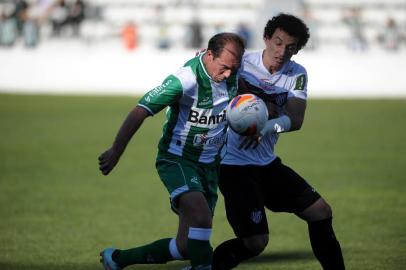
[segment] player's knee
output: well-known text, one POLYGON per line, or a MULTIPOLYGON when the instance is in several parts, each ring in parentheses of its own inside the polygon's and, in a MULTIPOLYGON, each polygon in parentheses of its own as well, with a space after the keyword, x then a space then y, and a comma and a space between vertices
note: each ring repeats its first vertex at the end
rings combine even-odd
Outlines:
POLYGON ((332 210, 330 206, 324 199, 321 199, 315 203, 312 210, 314 214, 314 216, 313 220, 321 220, 326 219, 332 217, 332 210))
POLYGON ((264 250, 268 243, 269 239, 269 238, 268 234, 265 234, 261 235, 257 235, 249 237, 243 239, 244 245, 254 254, 258 255, 264 250))
POLYGON ((323 202, 319 205, 318 210, 323 220, 324 219, 332 217, 332 209, 330 205, 324 200, 321 201, 323 202))
POLYGON ((318 200, 309 207, 302 212, 298 214, 297 215, 302 218, 308 222, 311 222, 326 219, 332 217, 332 210, 329 204, 322 198, 318 200))
POLYGON ((212 213, 208 205, 206 200, 201 193, 197 192, 191 192, 189 193, 184 193, 179 200, 179 207, 180 213, 185 219, 191 227, 204 228, 211 228, 212 224, 212 213))

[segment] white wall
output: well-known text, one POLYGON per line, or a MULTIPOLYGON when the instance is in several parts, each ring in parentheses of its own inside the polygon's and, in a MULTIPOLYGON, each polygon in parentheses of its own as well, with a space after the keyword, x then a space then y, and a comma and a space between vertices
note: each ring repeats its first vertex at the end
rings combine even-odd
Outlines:
MULTIPOLYGON (((41 46, 33 50, 28 50, 19 45, 9 49, 0 48, 0 92, 27 93, 78 94, 139 95, 156 86, 168 75, 182 65, 185 61, 194 56, 194 51, 182 50, 160 51, 142 48, 133 52, 126 51, 117 43, 90 46, 86 46, 81 43, 54 41, 41 46)), ((327 97, 340 97, 395 98, 399 97, 406 98, 406 50, 398 53, 389 53, 377 49, 363 53, 350 52, 341 48, 325 48, 318 52, 305 51, 301 52, 293 59, 307 68, 309 77, 308 93, 310 98, 327 97)))

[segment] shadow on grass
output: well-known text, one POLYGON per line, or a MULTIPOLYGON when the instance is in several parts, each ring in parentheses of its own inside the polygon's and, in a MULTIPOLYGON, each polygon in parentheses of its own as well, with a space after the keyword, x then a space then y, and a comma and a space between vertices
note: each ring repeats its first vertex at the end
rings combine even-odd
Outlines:
MULTIPOLYGON (((68 263, 64 263, 58 264, 45 262, 44 264, 27 264, 16 262, 0 262, 0 270, 18 270, 22 269, 39 270, 46 270, 50 269, 59 270, 92 270, 103 269, 100 263, 95 262, 93 263, 84 263, 80 264, 68 263)), ((247 264, 253 264, 251 265, 261 264, 272 263, 284 261, 292 261, 315 260, 313 253, 308 251, 290 251, 288 252, 279 252, 265 253, 244 263, 247 264)), ((179 270, 186 265, 188 265, 188 261, 184 262, 173 262, 166 264, 158 265, 138 265, 125 268, 131 270, 131 269, 144 270, 179 270)))
MULTIPOLYGON (((0 270, 20 270, 24 269, 35 270, 47 270, 51 269, 58 270, 99 270, 103 269, 102 265, 96 262, 94 263, 84 263, 80 264, 68 263, 54 264, 56 263, 32 264, 27 264, 15 262, 0 262, 0 270)), ((179 270, 187 264, 186 262, 175 262, 171 263, 158 265, 139 265, 126 268, 127 269, 135 269, 143 270, 141 269, 148 270, 179 270)))
POLYGON ((258 264, 271 263, 283 261, 299 261, 312 260, 316 260, 316 259, 311 251, 285 251, 283 252, 276 252, 264 253, 255 258, 252 259, 246 262, 246 264, 258 264))

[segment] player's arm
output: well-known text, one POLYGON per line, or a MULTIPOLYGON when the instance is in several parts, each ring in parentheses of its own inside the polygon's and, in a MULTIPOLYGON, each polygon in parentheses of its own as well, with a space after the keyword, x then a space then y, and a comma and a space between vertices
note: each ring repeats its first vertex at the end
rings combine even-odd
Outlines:
POLYGON ((276 118, 268 120, 264 128, 260 132, 262 136, 268 135, 270 134, 288 132, 298 130, 301 128, 304 118, 306 107, 306 101, 307 100, 295 97, 290 97, 287 101, 284 107, 284 114, 276 118))
POLYGON ((130 112, 120 128, 113 143, 112 147, 99 156, 99 168, 104 175, 106 175, 116 166, 128 143, 147 117, 154 115, 178 100, 182 94, 182 87, 180 81, 175 76, 171 75, 164 80, 162 84, 146 93, 140 100, 138 105, 130 112))
POLYGON ((286 132, 298 130, 301 128, 304 118, 306 108, 307 86, 307 75, 306 70, 300 66, 298 74, 292 84, 286 104, 284 106, 284 114, 276 118, 268 120, 267 124, 263 130, 260 131, 261 135, 286 132))
POLYGON ((99 168, 104 175, 107 175, 115 166, 118 162, 132 136, 133 136, 142 124, 143 122, 150 114, 147 110, 137 105, 134 109, 132 109, 122 124, 116 136, 112 146, 106 151, 99 156, 99 168))
POLYGON ((291 97, 293 98, 288 98, 284 108, 285 110, 285 114, 290 118, 291 126, 290 124, 290 129, 287 131, 292 131, 299 130, 303 124, 306 108, 307 103, 305 99, 298 98, 296 97, 291 97))
MULTIPOLYGON (((306 107, 306 100, 299 98, 293 97, 288 99, 284 107, 284 114, 278 117, 269 119, 266 124, 264 128, 260 132, 260 133, 252 136, 248 136, 243 139, 239 146, 239 149, 247 149, 251 147, 255 149, 259 144, 263 136, 267 136, 271 134, 294 131, 300 129, 302 125, 304 118, 306 107)), ((268 104, 268 110, 274 108, 275 104, 268 104)), ((275 115, 275 111, 271 113, 275 115)))

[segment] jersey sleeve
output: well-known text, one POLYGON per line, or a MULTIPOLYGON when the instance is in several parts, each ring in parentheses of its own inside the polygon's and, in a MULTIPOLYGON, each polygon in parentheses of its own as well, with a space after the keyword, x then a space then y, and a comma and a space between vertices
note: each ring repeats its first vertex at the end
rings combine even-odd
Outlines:
POLYGON ((307 86, 308 78, 306 70, 301 66, 299 66, 297 70, 289 92, 288 97, 295 97, 303 99, 307 99, 307 86))
POLYGON ((147 110, 151 115, 153 115, 159 112, 166 107, 174 103, 179 100, 183 93, 183 89, 180 81, 175 75, 170 75, 165 79, 161 85, 156 87, 145 94, 139 101, 138 106, 140 106, 147 110))

